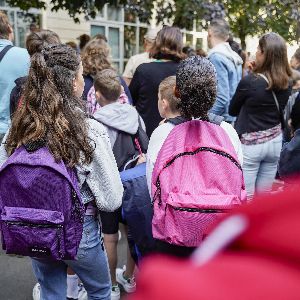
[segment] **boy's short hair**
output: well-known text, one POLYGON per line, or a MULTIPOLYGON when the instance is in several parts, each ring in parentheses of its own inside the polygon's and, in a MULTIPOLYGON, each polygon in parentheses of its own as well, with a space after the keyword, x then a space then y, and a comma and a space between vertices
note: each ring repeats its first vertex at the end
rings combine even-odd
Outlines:
POLYGON ((212 32, 214 36, 220 39, 225 41, 228 39, 230 32, 230 27, 228 23, 228 22, 223 19, 218 18, 211 21, 209 25, 209 28, 212 32))
POLYGON ((121 94, 122 90, 120 80, 118 75, 114 70, 110 69, 105 69, 97 73, 94 79, 94 85, 96 93, 97 91, 101 93, 106 100, 110 102, 114 102, 118 100, 121 94))
POLYGON ((169 76, 162 81, 159 86, 159 92, 161 99, 164 99, 168 101, 171 112, 173 112, 173 113, 178 111, 178 105, 180 101, 180 99, 175 96, 174 92, 176 85, 176 76, 169 76))

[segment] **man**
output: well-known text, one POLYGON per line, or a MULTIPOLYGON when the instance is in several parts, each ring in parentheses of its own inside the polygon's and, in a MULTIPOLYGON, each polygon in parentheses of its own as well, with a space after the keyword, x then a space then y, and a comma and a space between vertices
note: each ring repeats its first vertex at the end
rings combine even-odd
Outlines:
POLYGON ((140 64, 149 62, 153 61, 153 60, 149 58, 149 52, 156 38, 157 34, 158 31, 153 28, 148 30, 148 31, 144 37, 144 43, 143 47, 145 52, 141 53, 142 54, 137 54, 131 57, 130 58, 127 63, 123 74, 123 78, 129 87, 129 85, 133 77, 134 73, 136 69, 140 64))
POLYGON ((237 86, 242 76, 242 66, 243 62, 240 56, 232 50, 228 42, 226 42, 229 37, 229 25, 224 19, 216 19, 211 22, 208 31, 208 35, 207 39, 209 48, 211 49, 208 54, 208 57, 215 67, 216 68, 218 84, 217 87, 217 98, 215 103, 210 112, 224 117, 227 122, 231 123, 235 120, 233 117, 229 116, 228 111, 229 104, 235 92, 237 86))
POLYGON ((15 80, 20 77, 26 76, 28 73, 30 61, 28 51, 24 49, 17 47, 13 47, 8 50, 7 46, 13 46, 12 42, 14 38, 13 28, 10 24, 7 16, 4 12, 0 11, 0 56, 4 56, 0 62, 0 142, 1 142, 10 124, 10 94, 15 85, 15 80), (6 53, 2 51, 7 51, 6 53))

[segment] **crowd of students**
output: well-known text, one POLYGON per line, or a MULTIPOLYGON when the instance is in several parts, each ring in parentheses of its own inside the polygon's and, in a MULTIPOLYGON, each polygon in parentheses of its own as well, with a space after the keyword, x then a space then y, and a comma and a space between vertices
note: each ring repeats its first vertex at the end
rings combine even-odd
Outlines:
MULTIPOLYGON (((259 194, 271 191, 276 175, 285 185, 294 185, 294 177, 300 172, 299 154, 300 146, 300 97, 297 87, 296 73, 290 67, 298 68, 296 51, 290 66, 288 62, 286 44, 282 37, 275 33, 267 33, 260 38, 255 60, 245 73, 242 51, 229 37, 231 29, 225 20, 213 20, 208 29, 208 42, 210 49, 206 57, 188 49, 183 53, 182 35, 178 27, 164 26, 160 31, 152 30, 145 35, 145 53, 132 57, 122 77, 115 70, 110 59, 110 49, 104 36, 97 36, 88 41, 79 54, 69 46, 62 44, 57 34, 46 29, 30 33, 26 41, 26 50, 12 46, 13 30, 6 15, 0 11, 0 139, 0 202, 2 245, 7 252, 31 256, 34 273, 38 282, 34 289, 34 299, 120 299, 120 285, 128 294, 136 291, 135 270, 142 257, 155 253, 187 258, 209 237, 212 229, 227 213, 250 201, 259 194), (117 251, 119 223, 124 223, 128 240, 127 261, 124 269, 117 269, 117 251), (44 228, 64 228, 63 235, 58 234, 50 246, 37 239, 37 230, 44 228), (51 218, 46 219, 51 205, 39 200, 52 186, 49 201, 55 199, 58 203, 51 211, 51 218), (81 237, 76 249, 76 258, 68 254, 68 246, 77 234, 81 237), (63 197, 56 187, 61 183, 72 184, 63 197), (69 229, 75 208, 80 226, 69 229), (29 207, 34 212, 33 219, 23 216, 29 207), (72 206, 72 216, 63 210, 67 204, 72 206), (49 156, 55 158, 51 164, 45 159, 49 156), (59 221, 58 215, 62 215, 65 221, 59 221), (74 198, 82 204, 81 210, 74 198), (24 227, 33 229, 24 233, 24 227), (46 184, 44 173, 49 180, 46 184)), ((137 293, 132 299, 154 299, 155 291, 151 291, 142 274, 142 282, 148 295, 137 293)))

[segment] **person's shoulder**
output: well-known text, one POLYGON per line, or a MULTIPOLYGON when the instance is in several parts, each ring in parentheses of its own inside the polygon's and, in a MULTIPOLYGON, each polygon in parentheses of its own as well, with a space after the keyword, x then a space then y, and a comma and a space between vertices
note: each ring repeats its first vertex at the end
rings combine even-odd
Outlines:
POLYGON ((142 52, 144 53, 139 53, 131 57, 131 59, 135 61, 146 60, 150 60, 149 55, 149 53, 147 52, 142 52))
POLYGON ((249 88, 254 84, 258 81, 256 80, 260 80, 257 75, 251 73, 247 75, 242 78, 239 83, 239 88, 242 89, 240 88, 244 89, 249 88))
POLYGON ((136 69, 136 72, 140 72, 141 73, 146 72, 153 69, 153 64, 154 66, 155 62, 149 62, 147 63, 143 63, 139 65, 136 69))
POLYGON ((225 121, 222 121, 220 125, 220 127, 224 129, 228 135, 230 135, 237 138, 237 140, 238 138, 239 140, 238 135, 236 131, 233 126, 225 121))
POLYGON ((176 126, 168 122, 167 122, 158 126, 152 133, 150 139, 150 141, 154 141, 162 138, 169 134, 171 131, 171 130, 176 126))
POLYGON ((95 119, 91 118, 87 118, 87 121, 89 133, 90 138, 92 136, 106 136, 108 135, 106 127, 100 122, 95 119))
POLYGON ((12 48, 10 49, 12 50, 10 50, 13 55, 18 55, 20 59, 21 57, 22 59, 22 57, 29 60, 29 55, 27 49, 15 46, 12 48))

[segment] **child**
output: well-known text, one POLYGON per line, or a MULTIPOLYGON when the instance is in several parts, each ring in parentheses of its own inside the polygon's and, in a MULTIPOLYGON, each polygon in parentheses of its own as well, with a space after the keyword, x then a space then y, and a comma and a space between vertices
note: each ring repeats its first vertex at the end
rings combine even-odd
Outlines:
MULTIPOLYGON (((237 204, 244 200, 242 172, 240 165, 233 157, 237 157, 241 164, 242 160, 241 145, 237 134, 231 125, 221 120, 216 116, 208 113, 216 98, 216 76, 214 66, 205 58, 194 56, 181 62, 176 72, 176 83, 174 77, 169 77, 162 81, 159 87, 159 95, 158 106, 161 117, 166 118, 163 124, 154 130, 150 140, 147 155, 147 178, 148 186, 154 207, 154 216, 152 220, 153 235, 156 241, 156 251, 178 256, 188 256, 198 244, 198 239, 202 238, 198 233, 197 226, 202 226, 201 215, 217 215, 203 212, 198 206, 205 205, 200 202, 212 195, 216 198, 228 199, 232 196, 226 194, 226 184, 219 178, 219 174, 226 178, 226 167, 215 170, 214 166, 209 167, 202 157, 207 157, 218 162, 225 158, 224 163, 230 167, 238 177, 235 184, 231 184, 229 188, 236 193, 237 204), (167 209, 174 205, 176 199, 180 207, 168 213, 167 209), (182 233, 192 224, 196 220, 195 226, 185 234, 182 233), (178 236, 189 239, 187 243, 178 240, 178 236), (217 149, 224 149, 226 152, 216 155, 217 149), (196 149, 207 152, 193 152, 196 149), (202 121, 190 121, 196 118, 202 121), (198 201, 194 207, 190 204, 198 201), (183 227, 179 226, 180 222, 184 223, 183 227), (171 132, 176 129, 176 135, 171 132), (216 127, 212 122, 221 126, 216 127), (169 178, 163 176, 168 173, 169 178), (199 145, 205 147, 198 149, 199 145), (173 154, 168 156, 168 151, 173 154), (188 203, 188 208, 183 206, 188 203), (174 222, 170 223, 171 217, 174 222), (181 168, 176 168, 181 164, 181 168), (189 130, 193 131, 189 134, 189 130)), ((212 204, 217 200, 211 200, 212 204)))
MULTIPOLYGON (((94 80, 95 93, 97 101, 102 108, 96 111, 93 116, 95 119, 107 126, 108 133, 110 138, 111 145, 120 171, 130 168, 143 161, 144 159, 143 153, 147 150, 148 143, 148 139, 143 139, 141 132, 146 136, 146 134, 141 127, 141 121, 136 109, 127 103, 122 104, 118 102, 119 97, 122 91, 122 87, 118 76, 116 72, 110 69, 105 69, 98 73, 94 80), (134 142, 137 136, 140 144, 137 152, 134 142)), ((119 222, 122 221, 121 208, 112 213, 105 212, 101 212, 102 229, 104 234, 104 243, 108 255, 112 284, 112 294, 111 299, 115 300, 120 299, 120 291, 117 282, 123 286, 126 292, 130 293, 135 291, 136 285, 134 277, 134 272, 135 264, 128 250, 126 270, 116 269, 117 265, 117 249, 119 222)))
MULTIPOLYGON (((5 140, 0 149, 0 165, 22 145, 37 144, 42 141, 58 163, 62 161, 67 167, 75 167, 81 196, 86 208, 84 219, 82 237, 75 260, 57 260, 32 258, 33 271, 41 287, 41 299, 66 299, 67 285, 67 266, 71 267, 81 280, 90 299, 103 299, 110 300, 111 288, 107 259, 101 240, 101 235, 96 205, 108 211, 113 211, 119 207, 122 199, 123 189, 106 130, 99 122, 86 118, 80 98, 84 89, 83 70, 80 58, 73 49, 65 45, 52 45, 44 48, 41 53, 37 53, 32 56, 29 74, 24 91, 24 99, 18 111, 12 121, 12 127, 6 135, 5 140)), ((34 191, 28 188, 27 194, 33 193, 32 202, 47 187, 42 185, 39 193, 40 185, 34 185, 34 191)), ((1 187, 1 192, 13 187, 14 181, 11 187, 1 187)), ((64 236, 65 239, 74 239, 74 231, 72 237, 64 236)))
MULTIPOLYGON (((151 194, 151 182, 152 174, 155 162, 158 154, 165 140, 172 129, 174 128, 175 124, 170 122, 165 122, 171 119, 180 121, 185 119, 181 116, 181 112, 178 106, 181 100, 175 96, 176 80, 176 76, 170 76, 165 79, 160 83, 159 88, 158 108, 161 117, 165 119, 161 123, 159 127, 155 129, 150 139, 147 154, 147 181, 150 194, 151 194)), ((221 122, 221 126, 226 132, 230 138, 235 149, 237 153, 239 161, 242 165, 243 158, 241 146, 238 136, 233 127, 229 124, 225 122, 221 122)), ((200 107, 202 97, 201 99, 201 94, 193 96, 197 99, 200 107)), ((210 113, 211 118, 216 117, 211 114, 210 113)))

